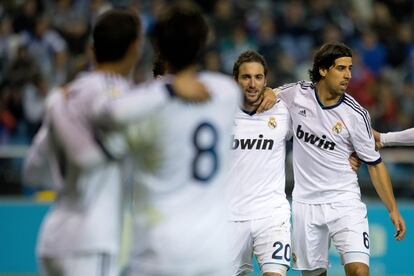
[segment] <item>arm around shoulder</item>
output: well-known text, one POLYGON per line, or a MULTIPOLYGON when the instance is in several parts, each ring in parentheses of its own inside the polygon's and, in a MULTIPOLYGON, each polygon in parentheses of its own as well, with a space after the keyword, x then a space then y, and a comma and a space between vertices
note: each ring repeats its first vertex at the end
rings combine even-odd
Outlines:
POLYGON ((410 128, 408 129, 396 132, 381 133, 380 135, 380 139, 381 143, 385 146, 396 146, 400 145, 401 146, 410 146, 414 145, 414 128, 410 128))

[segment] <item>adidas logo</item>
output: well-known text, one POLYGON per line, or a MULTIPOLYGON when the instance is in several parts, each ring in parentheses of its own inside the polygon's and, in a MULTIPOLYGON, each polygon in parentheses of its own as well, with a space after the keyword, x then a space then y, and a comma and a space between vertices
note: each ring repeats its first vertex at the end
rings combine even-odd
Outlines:
POLYGON ((303 109, 301 110, 300 110, 298 114, 303 116, 306 117, 306 111, 307 110, 303 109))

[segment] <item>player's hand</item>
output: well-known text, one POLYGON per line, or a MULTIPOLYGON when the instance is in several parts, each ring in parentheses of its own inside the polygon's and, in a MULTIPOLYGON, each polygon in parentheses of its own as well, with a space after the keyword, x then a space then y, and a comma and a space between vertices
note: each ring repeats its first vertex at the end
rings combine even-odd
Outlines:
POLYGON ((210 97, 210 95, 206 87, 197 79, 196 74, 182 73, 184 74, 177 74, 172 83, 173 88, 176 95, 177 96, 184 100, 194 102, 203 102, 207 101, 210 97))
POLYGON ((398 210, 397 208, 397 210, 390 212, 390 217, 394 225, 396 230, 395 237, 396 240, 403 240, 406 232, 406 225, 404 220, 398 210))
POLYGON ((375 142, 375 148, 377 151, 382 148, 383 148, 383 144, 381 143, 380 136, 382 134, 373 129, 373 131, 375 142))
POLYGON ((360 167, 362 163, 360 159, 358 157, 356 153, 357 152, 353 152, 350 156, 349 159, 348 159, 351 166, 352 170, 356 172, 360 167))
POLYGON ((275 105, 277 98, 276 94, 275 94, 271 88, 266 87, 262 93, 258 101, 256 101, 256 103, 258 106, 256 113, 261 113, 271 108, 275 105))

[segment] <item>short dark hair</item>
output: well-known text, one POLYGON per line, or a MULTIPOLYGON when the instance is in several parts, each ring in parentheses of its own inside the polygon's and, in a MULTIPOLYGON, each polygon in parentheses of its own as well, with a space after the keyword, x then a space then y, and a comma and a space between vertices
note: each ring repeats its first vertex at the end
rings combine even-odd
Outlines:
POLYGON ((168 63, 169 69, 173 72, 180 70, 196 62, 201 52, 204 48, 206 44, 208 32, 208 26, 206 21, 202 15, 200 8, 194 3, 187 1, 180 1, 169 6, 161 13, 154 26, 152 36, 152 40, 155 49, 160 55, 162 60, 168 63))
POLYGON ((328 69, 335 64, 335 60, 342 57, 352 57, 352 50, 347 46, 343 43, 339 42, 333 42, 331 43, 327 43, 321 46, 321 48, 315 53, 313 64, 313 68, 309 72, 310 80, 315 83, 321 80, 322 76, 319 73, 319 68, 328 69))
POLYGON ((93 30, 93 47, 96 60, 98 63, 113 62, 120 60, 124 57, 127 52, 128 48, 140 35, 141 27, 141 23, 138 15, 131 10, 123 7, 117 7, 119 8, 114 8, 100 15, 97 20, 93 30))
POLYGON ((239 69, 242 64, 245 63, 252 62, 256 62, 262 64, 264 71, 265 76, 267 76, 268 69, 267 64, 263 56, 258 53, 258 52, 250 50, 249 50, 240 54, 233 67, 233 76, 236 81, 237 81, 239 73, 239 69))
POLYGON ((164 62, 159 54, 156 54, 153 61, 153 68, 152 66, 153 77, 155 78, 158 76, 163 76, 166 72, 166 67, 165 62, 164 62))

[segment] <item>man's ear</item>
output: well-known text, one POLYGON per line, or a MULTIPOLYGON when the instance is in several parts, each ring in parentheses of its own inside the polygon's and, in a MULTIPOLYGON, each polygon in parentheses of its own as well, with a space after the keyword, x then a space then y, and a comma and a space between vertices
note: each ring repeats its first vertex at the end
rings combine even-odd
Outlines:
POLYGON ((319 74, 323 77, 325 77, 327 73, 327 69, 323 68, 319 68, 319 74))

